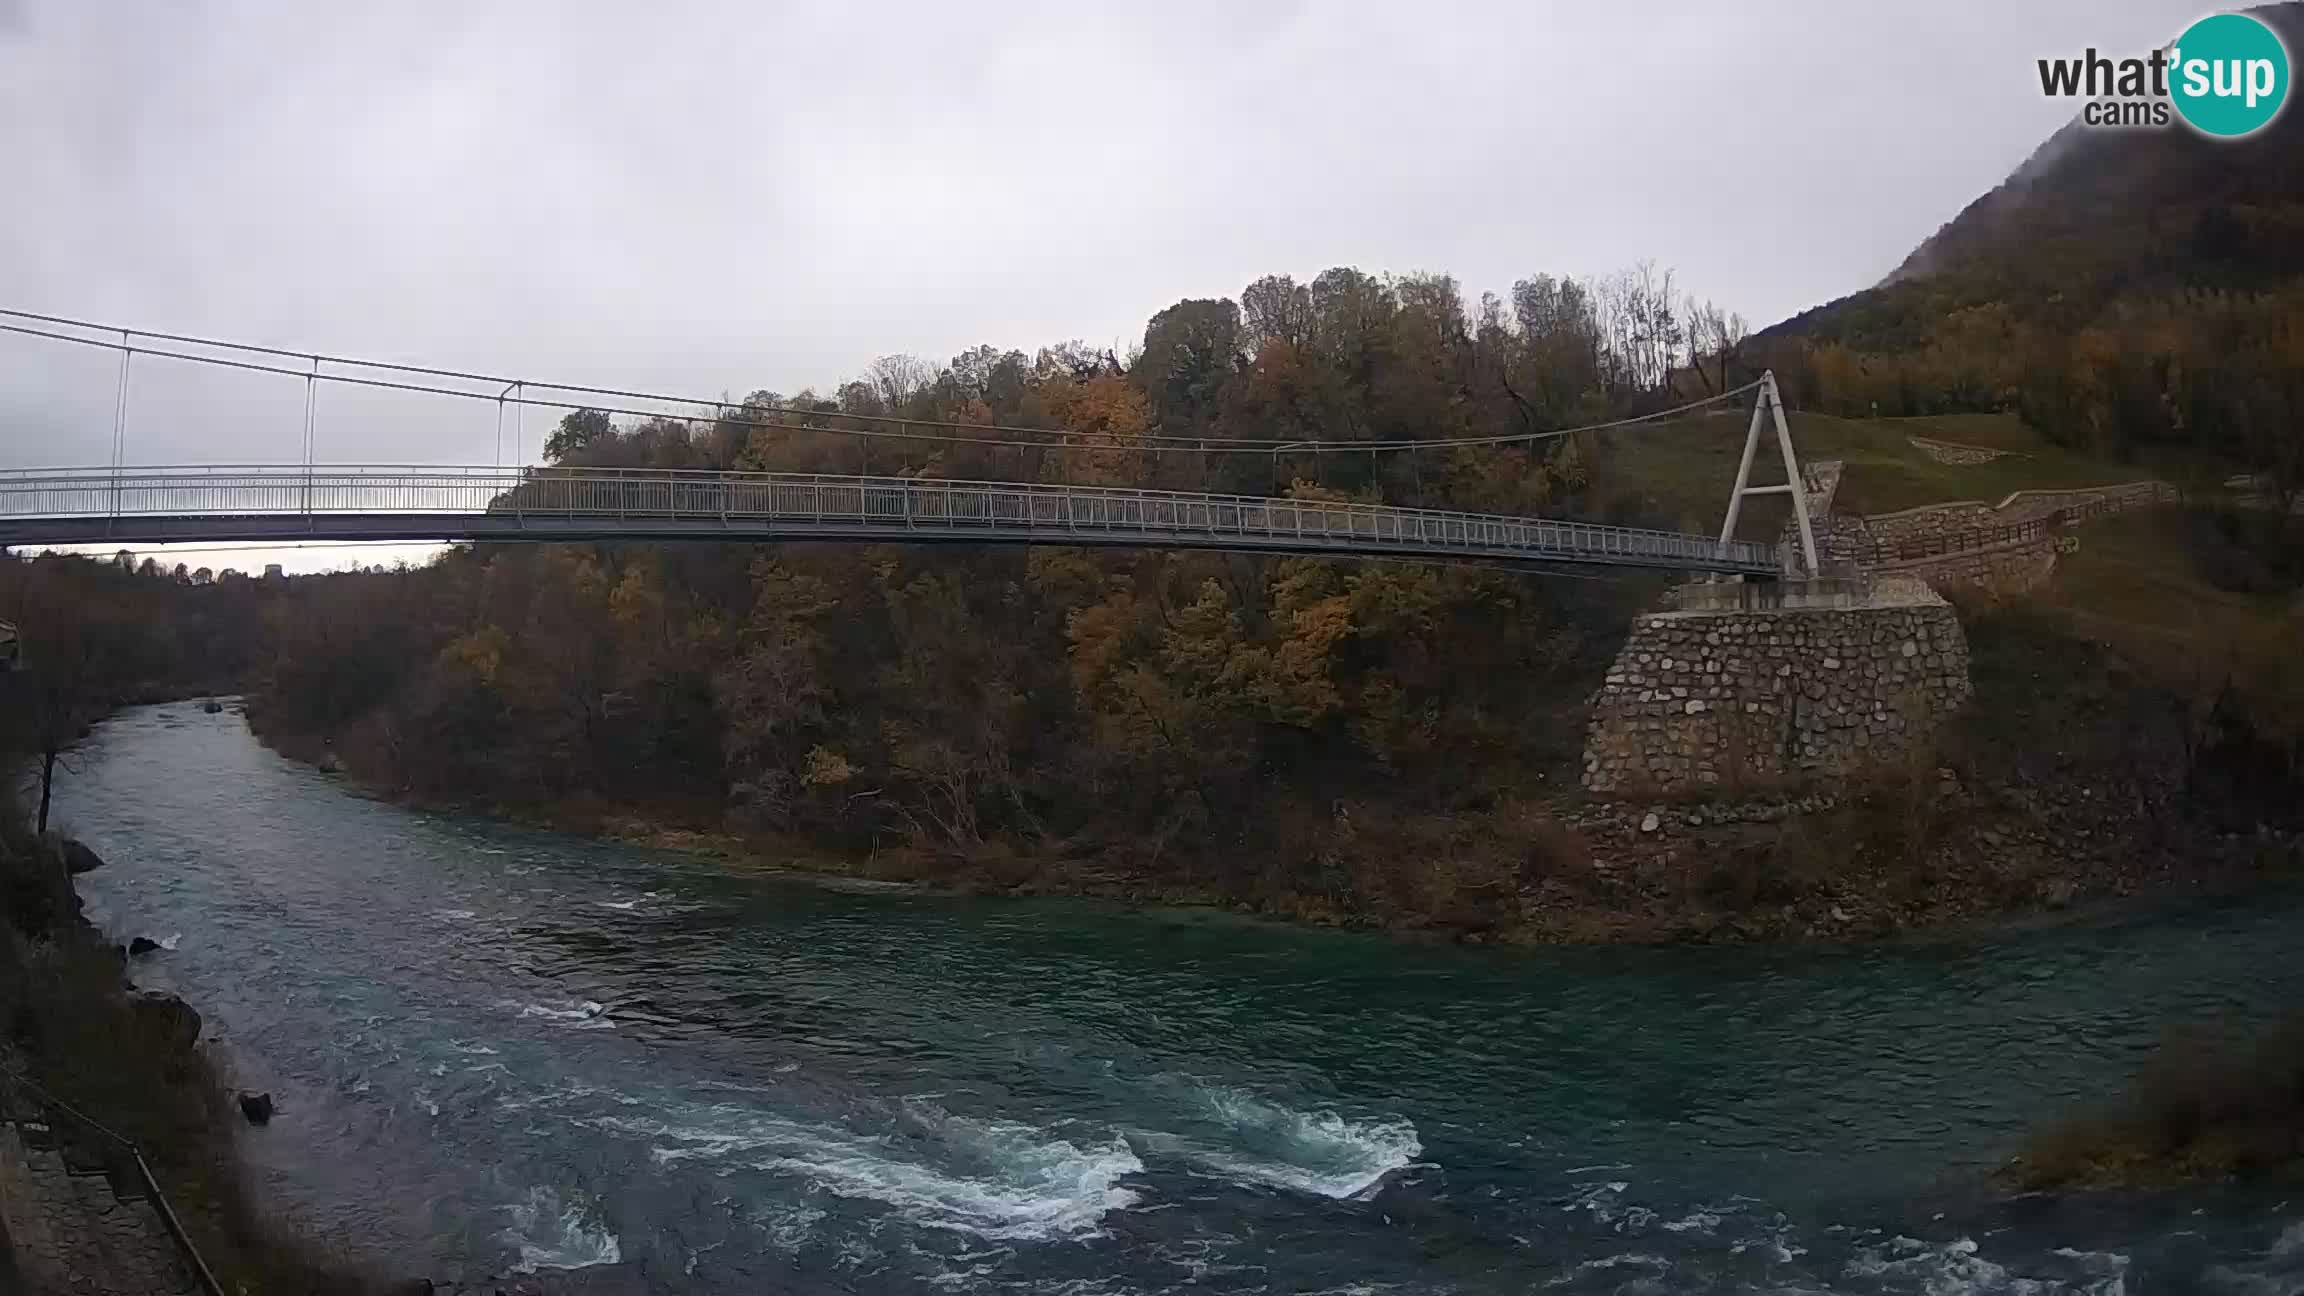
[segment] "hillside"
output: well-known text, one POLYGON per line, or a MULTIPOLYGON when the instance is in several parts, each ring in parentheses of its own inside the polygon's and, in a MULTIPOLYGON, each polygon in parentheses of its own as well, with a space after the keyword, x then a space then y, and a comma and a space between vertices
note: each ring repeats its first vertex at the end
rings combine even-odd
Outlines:
MULTIPOLYGON (((1783 376, 1795 405, 1844 414, 1923 415, 2015 409, 2053 440, 2123 459, 2156 444, 2228 456, 2292 482, 2304 478, 2304 457, 2287 433, 2304 407, 2304 115, 2289 110, 2259 135, 2236 141, 2210 140, 2182 127, 2109 131, 2068 124, 1998 187, 1969 204, 1878 285, 1805 312, 1756 334, 1754 350, 1783 376)), ((2282 31, 2292 48, 2304 47, 2304 4, 2286 3, 2254 10, 2282 31)))
MULTIPOLYGON (((2265 131, 2237 141, 2210 140, 2182 127, 2132 130, 2089 128, 2076 119, 2048 139, 2000 185, 1976 199, 1906 257, 1881 284, 1797 315, 1757 335, 1841 342, 1868 350, 1899 350, 1930 340, 1953 311, 1997 304, 2042 321, 2086 324, 2109 303, 2172 289, 2221 288, 2261 289, 2304 273, 2304 114, 2285 112, 2265 131)), ((2292 47, 2304 41, 2304 2, 2292 1, 2251 10, 2280 29, 2292 47)))

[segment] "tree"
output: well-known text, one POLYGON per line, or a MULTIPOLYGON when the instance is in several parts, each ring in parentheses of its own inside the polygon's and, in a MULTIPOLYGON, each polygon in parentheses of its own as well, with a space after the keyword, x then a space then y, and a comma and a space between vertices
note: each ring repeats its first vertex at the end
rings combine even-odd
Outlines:
POLYGON ((7 615, 21 638, 22 667, 7 680, 19 703, 11 708, 17 730, 10 738, 37 759, 39 790, 36 830, 47 831, 56 769, 64 753, 88 724, 104 715, 125 683, 138 673, 142 634, 127 608, 116 576, 102 580, 91 564, 75 558, 51 557, 17 565, 6 601, 7 615))
POLYGON ((868 368, 866 381, 886 411, 891 415, 904 416, 929 389, 935 378, 935 370, 925 361, 908 353, 879 356, 868 368))
POLYGON ((1730 366, 1737 362, 1749 328, 1741 315, 1726 311, 1710 300, 1699 302, 1691 295, 1685 303, 1691 366, 1708 393, 1728 390, 1730 383, 1730 366), (1712 372, 1706 373, 1707 360, 1712 364, 1712 372))
POLYGON ((1187 430, 1214 421, 1224 387, 1238 369, 1241 361, 1241 309, 1229 299, 1194 299, 1180 302, 1156 314, 1146 328, 1143 351, 1134 367, 1159 419, 1172 430, 1187 430))
POLYGON ((572 456, 597 442, 615 435, 615 426, 612 418, 605 412, 588 407, 567 413, 549 436, 544 447, 545 458, 556 463, 564 462, 572 456))
POLYGON ((1260 350, 1266 343, 1278 343, 1299 348, 1309 345, 1312 339, 1313 313, 1310 290, 1285 275, 1259 277, 1243 291, 1241 299, 1243 322, 1249 341, 1260 350))

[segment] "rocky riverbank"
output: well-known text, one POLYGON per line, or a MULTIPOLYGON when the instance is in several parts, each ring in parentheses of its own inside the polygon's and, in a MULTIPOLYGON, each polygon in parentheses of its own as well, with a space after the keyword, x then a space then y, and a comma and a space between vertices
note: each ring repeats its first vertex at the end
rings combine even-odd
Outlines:
POLYGON ((18 1131, 27 1120, 36 1133, 57 1120, 33 1099, 27 1081, 136 1143, 204 1262, 234 1296, 404 1296, 451 1291, 472 1296, 552 1296, 623 1291, 615 1274, 514 1278, 454 1287, 379 1275, 331 1253, 328 1245, 268 1216, 245 1184, 236 1142, 241 1126, 270 1115, 270 1095, 243 1094, 229 1087, 220 1058, 201 1042, 204 1022, 196 1008, 171 995, 136 988, 130 947, 116 943, 84 918, 69 876, 102 866, 92 850, 71 839, 35 840, 17 826, 0 823, 0 1080, 0 1288, 123 1296, 202 1290, 153 1203, 121 1194, 117 1184, 74 1168, 90 1151, 51 1150, 18 1131))

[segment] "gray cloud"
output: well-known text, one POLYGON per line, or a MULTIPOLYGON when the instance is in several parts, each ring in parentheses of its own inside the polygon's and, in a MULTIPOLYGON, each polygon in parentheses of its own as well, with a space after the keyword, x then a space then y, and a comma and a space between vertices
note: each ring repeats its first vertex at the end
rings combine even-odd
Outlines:
MULTIPOLYGON (((364 7, 241 0, 0 0, 0 300, 22 308, 355 354, 702 393, 834 384, 890 350, 941 358, 978 341, 1027 348, 1071 337, 1126 345, 1150 313, 1181 297, 1235 294, 1252 276, 1337 265, 1454 271, 1474 294, 1539 270, 1586 273, 1651 258, 1761 323, 1870 283, 2058 126, 2069 108, 2039 95, 2031 60, 2087 46, 2143 47, 2195 16, 2192 1, 1903 4, 1538 3, 1270 5, 1201 0, 1154 6, 725 1, 632 6, 431 1, 364 7)), ((151 362, 138 368, 130 442, 139 461, 294 457, 301 401, 294 385, 179 372, 151 362)), ((110 434, 110 359, 0 336, 0 463, 103 462, 110 434)), ((486 461, 494 414, 333 395, 323 409, 323 458, 486 461)))

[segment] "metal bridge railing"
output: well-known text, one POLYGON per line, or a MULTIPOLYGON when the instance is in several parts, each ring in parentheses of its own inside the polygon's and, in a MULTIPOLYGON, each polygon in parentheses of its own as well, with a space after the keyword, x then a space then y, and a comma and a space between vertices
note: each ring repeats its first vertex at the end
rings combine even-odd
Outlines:
POLYGON ((1156 545, 1164 539, 1200 544, 1233 540, 1270 548, 1302 546, 1385 553, 1437 552, 1771 573, 1779 569, 1777 545, 1561 520, 1404 508, 1373 504, 1100 487, 906 478, 600 468, 501 468, 374 465, 305 467, 231 466, 0 471, 0 543, 10 520, 86 518, 321 517, 340 515, 469 515, 490 517, 489 536, 534 519, 618 520, 641 532, 650 520, 718 521, 732 527, 838 527, 843 533, 982 532, 989 538, 1130 535, 1156 545))

